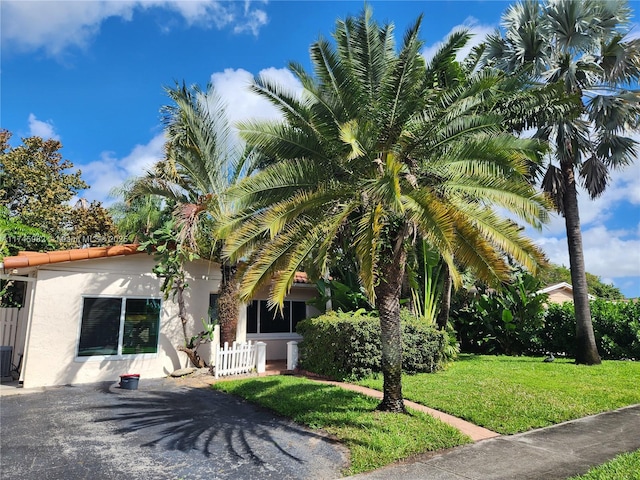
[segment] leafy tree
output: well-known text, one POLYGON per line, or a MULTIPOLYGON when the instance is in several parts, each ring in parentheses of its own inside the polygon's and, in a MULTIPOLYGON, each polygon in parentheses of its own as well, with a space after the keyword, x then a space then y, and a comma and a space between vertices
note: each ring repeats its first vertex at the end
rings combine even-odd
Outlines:
POLYGON ((63 159, 60 152, 62 145, 59 141, 51 139, 45 140, 36 136, 22 139, 23 144, 14 148, 8 144, 12 134, 6 130, 0 130, 0 206, 5 207, 10 220, 35 229, 46 234, 49 243, 37 245, 27 243, 19 245, 20 249, 51 247, 66 248, 110 244, 115 232, 107 211, 97 201, 88 205, 82 203, 76 209, 68 202, 81 191, 90 187, 81 178, 81 171, 73 171, 73 165, 70 161, 63 159))
POLYGON ((118 235, 116 226, 111 215, 108 210, 103 207, 100 202, 95 201, 89 202, 83 199, 79 200, 71 211, 69 216, 72 227, 73 238, 74 244, 82 246, 96 246, 120 244, 125 242, 125 237, 118 235))
POLYGON ((609 171, 626 166, 634 160, 637 152, 637 142, 627 135, 638 127, 639 93, 628 88, 639 79, 640 57, 640 39, 627 38, 631 13, 626 0, 585 0, 579 1, 549 0, 541 2, 537 0, 520 2, 510 7, 503 16, 504 33, 489 37, 486 52, 486 62, 504 71, 519 72, 525 67, 538 81, 561 86, 567 94, 577 97, 581 115, 577 118, 541 122, 535 137, 550 141, 553 151, 541 186, 553 198, 556 209, 565 217, 576 316, 577 364, 600 364, 600 358, 596 347, 591 318, 577 198, 577 186, 582 185, 593 199, 604 193, 610 179, 609 171))
MULTIPOLYGON (((193 253, 202 258, 219 260, 221 264, 222 279, 218 300, 218 316, 222 343, 235 341, 239 306, 235 276, 236 265, 221 258, 220 253, 221 244, 214 232, 214 225, 218 219, 224 216, 229 205, 222 200, 222 193, 240 175, 245 157, 244 152, 232 143, 230 126, 225 113, 225 107, 212 88, 205 94, 196 85, 190 89, 184 85, 165 89, 174 104, 163 108, 163 119, 167 138, 165 158, 159 162, 144 176, 133 180, 126 195, 128 202, 149 202, 148 197, 159 197, 169 206, 173 207, 172 215, 175 220, 176 237, 174 241, 176 250, 193 253)), ((177 259, 185 259, 184 255, 180 254, 177 259)))
POLYGON ((21 223, 15 218, 10 217, 8 209, 4 206, 0 206, 0 259, 6 256, 15 255, 21 250, 38 251, 47 249, 52 247, 50 236, 36 228, 30 227, 21 223))
POLYGON ((537 226, 546 216, 544 201, 525 180, 528 164, 539 154, 539 141, 517 138, 504 131, 511 125, 501 113, 516 84, 498 73, 482 72, 457 85, 438 85, 442 66, 469 37, 465 34, 455 34, 436 56, 437 64, 426 64, 420 52, 422 45, 419 36, 421 18, 408 30, 401 45, 396 50, 392 25, 377 25, 368 7, 361 16, 338 21, 334 34, 335 45, 322 37, 310 47, 314 76, 306 72, 300 64, 292 63, 288 66, 305 88, 300 98, 266 78, 257 78, 251 89, 276 104, 284 116, 284 122, 247 122, 239 126, 246 141, 260 150, 262 157, 271 159, 264 169, 231 188, 229 194, 241 210, 230 224, 224 252, 232 258, 250 258, 239 289, 244 300, 275 277, 270 294, 270 305, 280 308, 299 268, 310 261, 318 272, 324 272, 331 259, 332 247, 346 226, 353 227, 352 247, 357 257, 361 284, 380 314, 384 394, 380 410, 404 412, 401 382, 400 296, 409 248, 415 235, 420 235, 439 251, 456 283, 460 278, 455 261, 472 266, 481 278, 506 278, 510 270, 503 254, 507 253, 532 270, 543 257, 531 241, 524 237, 518 225, 495 214, 494 204, 537 226))

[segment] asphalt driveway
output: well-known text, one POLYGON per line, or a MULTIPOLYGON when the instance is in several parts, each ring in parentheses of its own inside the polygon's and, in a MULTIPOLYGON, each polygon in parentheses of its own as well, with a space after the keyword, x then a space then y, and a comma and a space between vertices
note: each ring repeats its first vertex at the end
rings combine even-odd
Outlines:
POLYGON ((236 398, 205 388, 192 388, 179 385, 167 380, 141 380, 139 390, 124 390, 111 383, 52 388, 38 393, 4 396, 0 400, 0 478, 79 479, 151 479, 321 479, 338 478, 347 461, 347 450, 329 439, 236 398))

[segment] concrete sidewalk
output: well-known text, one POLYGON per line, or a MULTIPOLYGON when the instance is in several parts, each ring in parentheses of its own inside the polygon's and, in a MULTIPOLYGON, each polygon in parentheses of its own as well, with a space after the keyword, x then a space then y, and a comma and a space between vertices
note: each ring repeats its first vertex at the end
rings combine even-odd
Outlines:
POLYGON ((410 460, 349 478, 368 480, 420 480, 488 480, 492 479, 515 480, 558 480, 585 473, 589 468, 606 462, 619 454, 640 449, 640 405, 636 405, 516 435, 496 437, 470 445, 458 447, 445 452, 419 455, 410 460))

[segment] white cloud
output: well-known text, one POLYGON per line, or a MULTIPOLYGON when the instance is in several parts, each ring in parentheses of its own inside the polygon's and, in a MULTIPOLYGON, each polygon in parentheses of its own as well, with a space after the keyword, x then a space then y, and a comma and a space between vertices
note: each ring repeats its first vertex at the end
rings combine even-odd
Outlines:
POLYGON ((29 136, 37 136, 42 138, 46 140, 49 139, 60 140, 60 136, 55 132, 53 123, 51 120, 45 121, 38 120, 36 116, 31 112, 28 119, 29 127, 29 136))
POLYGON ((268 17, 266 12, 261 9, 251 9, 251 1, 245 0, 244 13, 244 17, 243 21, 237 24, 234 28, 234 33, 241 33, 249 31, 255 36, 257 36, 260 28, 268 23, 268 17))
POLYGON ((229 26, 237 33, 248 32, 257 35, 261 26, 268 22, 267 13, 262 9, 253 7, 251 2, 245 2, 244 7, 237 2, 223 2, 216 0, 159 0, 59 1, 27 1, 6 0, 2 1, 2 42, 6 45, 10 45, 15 49, 27 52, 42 49, 52 56, 58 56, 71 47, 86 48, 99 32, 103 21, 116 16, 129 22, 135 13, 146 9, 157 8, 172 11, 181 16, 188 25, 195 25, 206 28, 213 27, 220 29, 229 26))
MULTIPOLYGON (((635 277, 640 276, 640 233, 637 229, 631 230, 609 230, 603 225, 582 231, 582 235, 585 264, 585 268, 589 272, 607 279, 626 277, 635 277)), ((566 237, 546 237, 537 239, 537 241, 552 262, 560 265, 569 266, 569 258, 566 237)))
MULTIPOLYGON (((113 203, 114 199, 108 196, 114 187, 122 186, 127 179, 144 174, 146 170, 163 157, 164 134, 161 133, 154 137, 146 144, 136 145, 129 154, 121 158, 114 156, 112 152, 103 152, 100 159, 81 166, 82 178, 92 187, 83 195, 91 200, 98 200, 107 205, 113 203)), ((212 74, 211 81, 215 88, 217 93, 228 106, 229 120, 235 122, 250 118, 265 119, 277 119, 281 117, 277 109, 266 100, 251 92, 248 87, 254 77, 250 72, 240 69, 236 70, 228 69, 224 71, 212 74)), ((269 68, 259 73, 275 80, 292 92, 300 92, 302 87, 288 70, 269 68)))
POLYGON ((117 158, 110 152, 103 152, 100 159, 81 166, 82 178, 92 187, 83 195, 91 200, 101 201, 107 205, 113 203, 114 199, 110 197, 110 193, 113 188, 122 186, 127 180, 133 177, 143 175, 149 168, 163 157, 164 153, 163 149, 165 141, 164 134, 160 133, 144 145, 136 145, 129 154, 121 158, 117 158))
MULTIPOLYGON (((217 93, 223 100, 227 106, 229 120, 233 124, 250 118, 264 120, 282 118, 277 108, 264 98, 251 91, 249 87, 253 80, 254 75, 244 69, 226 69, 222 72, 216 72, 211 75, 211 82, 217 93)), ((302 90, 302 86, 289 70, 285 69, 268 68, 259 72, 260 75, 277 82, 287 91, 298 95, 302 90)))
MULTIPOLYGON (((465 46, 457 53, 456 58, 460 61, 464 60, 474 47, 482 43, 487 35, 494 32, 497 26, 483 25, 478 22, 478 20, 472 17, 468 17, 462 25, 458 25, 452 28, 445 38, 447 38, 452 34, 461 30, 465 30, 472 35, 470 39, 465 46)), ((432 45, 425 47, 421 53, 426 60, 430 61, 438 50, 444 43, 441 41, 432 45)))
MULTIPOLYGON (((640 278, 640 210, 636 210, 635 218, 622 219, 628 226, 622 229, 613 229, 609 226, 612 219, 620 220, 618 207, 627 202, 636 208, 640 203, 640 159, 622 170, 612 172, 611 182, 603 195, 593 201, 583 189, 579 190, 579 205, 585 265, 587 271, 601 277, 607 281, 612 281, 621 289, 628 278, 640 278)), ((569 259, 565 225, 563 216, 555 214, 549 224, 545 226, 542 233, 529 231, 529 235, 542 247, 551 262, 569 267, 569 259)))

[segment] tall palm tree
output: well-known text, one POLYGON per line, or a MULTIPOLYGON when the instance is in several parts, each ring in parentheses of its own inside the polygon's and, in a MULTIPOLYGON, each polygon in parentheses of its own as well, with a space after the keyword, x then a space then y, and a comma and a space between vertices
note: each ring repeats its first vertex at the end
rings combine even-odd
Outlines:
MULTIPOLYGON (((271 281, 270 306, 280 308, 298 270, 311 261, 318 272, 326 271, 333 245, 345 228, 350 228, 362 286, 379 311, 382 344, 383 400, 378 408, 389 411, 404 411, 401 382, 400 294, 410 242, 418 234, 439 250, 455 281, 460 279, 455 263, 472 266, 482 278, 503 278, 509 271, 503 254, 507 253, 532 270, 543 258, 514 222, 501 218, 492 207, 499 206, 537 227, 546 215, 545 202, 524 179, 528 163, 539 154, 539 141, 516 138, 504 132, 503 119, 492 106, 500 105, 505 86, 501 74, 483 73, 460 85, 437 86, 438 72, 421 57, 420 19, 408 30, 400 47, 396 50, 392 24, 378 26, 367 7, 359 17, 338 21, 333 35, 336 45, 321 37, 310 49, 315 75, 306 72, 300 64, 292 63, 288 66, 304 87, 299 97, 266 78, 255 79, 252 89, 278 106, 284 117, 283 122, 246 122, 239 126, 244 139, 272 162, 228 191, 240 212, 228 222, 225 252, 230 258, 249 258, 240 286, 241 298, 250 298, 257 288, 271 281)), ((449 60, 456 54, 451 42, 465 43, 457 37, 442 49, 449 60)))
POLYGON ((542 187, 553 199, 556 209, 565 218, 576 319, 577 342, 576 362, 582 364, 600 364, 600 359, 595 342, 589 305, 576 186, 582 185, 593 199, 604 193, 609 182, 611 170, 623 167, 633 161, 637 152, 637 143, 627 134, 638 127, 639 94, 627 88, 638 80, 640 64, 640 39, 628 39, 624 36, 628 29, 631 12, 625 0, 549 0, 542 2, 530 0, 511 6, 502 17, 504 34, 496 33, 488 38, 484 61, 504 71, 516 72, 526 68, 538 81, 560 85, 568 96, 575 96, 581 116, 574 118, 542 122, 535 137, 549 141, 552 147, 552 159, 542 179, 542 187))
MULTIPOLYGON (((165 158, 157 163, 146 175, 134 180, 127 193, 128 200, 148 196, 158 196, 172 206, 178 233, 177 244, 196 253, 201 257, 220 261, 222 277, 218 300, 218 312, 222 342, 235 340, 238 315, 237 283, 235 279, 236 265, 221 258, 220 254, 221 244, 216 237, 211 235, 218 220, 227 214, 228 205, 222 201, 222 193, 241 175, 243 162, 248 158, 231 137, 231 128, 225 112, 226 107, 211 87, 206 94, 196 86, 189 88, 184 85, 165 89, 174 104, 163 108, 163 119, 167 141, 165 147, 165 158)), ((180 313, 184 325, 186 321, 186 312, 180 313)))

